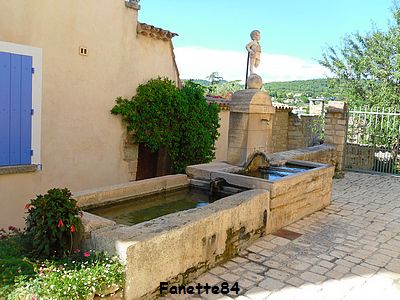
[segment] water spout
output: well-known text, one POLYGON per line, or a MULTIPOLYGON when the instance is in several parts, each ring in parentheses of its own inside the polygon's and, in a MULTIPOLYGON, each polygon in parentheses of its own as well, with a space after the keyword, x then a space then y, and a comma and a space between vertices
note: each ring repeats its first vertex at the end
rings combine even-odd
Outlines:
POLYGON ((227 184, 226 180, 222 178, 215 178, 215 179, 210 181, 210 202, 214 202, 216 198, 216 194, 221 192, 222 187, 227 184))
POLYGON ((255 151, 254 153, 250 155, 245 166, 245 171, 247 172, 256 170, 261 167, 269 167, 271 159, 271 158, 267 153, 260 151, 255 151))

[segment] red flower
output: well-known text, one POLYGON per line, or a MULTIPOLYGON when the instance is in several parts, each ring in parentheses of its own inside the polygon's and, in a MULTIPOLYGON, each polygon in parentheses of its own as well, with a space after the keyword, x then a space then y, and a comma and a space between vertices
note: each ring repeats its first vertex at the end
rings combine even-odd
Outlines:
POLYGON ((62 220, 63 219, 59 219, 57 227, 59 227, 59 228, 64 226, 64 224, 62 220))
POLYGON ((72 234, 73 233, 76 231, 75 228, 74 224, 73 223, 70 230, 72 234))
POLYGON ((79 250, 78 248, 74 250, 74 253, 80 253, 80 248, 79 250))
POLYGON ((31 206, 29 203, 25 205, 25 209, 29 209, 31 206))
POLYGON ((82 254, 86 257, 90 257, 90 253, 91 252, 87 251, 82 254))

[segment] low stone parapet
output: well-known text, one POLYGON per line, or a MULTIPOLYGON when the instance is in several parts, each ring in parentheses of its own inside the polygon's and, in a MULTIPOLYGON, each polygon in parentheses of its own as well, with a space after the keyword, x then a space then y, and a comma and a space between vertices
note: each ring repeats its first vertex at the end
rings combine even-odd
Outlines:
POLYGON ((320 145, 292 150, 285 151, 271 154, 270 159, 271 164, 282 164, 289 160, 299 160, 316 162, 331 165, 336 167, 337 162, 336 147, 331 145, 322 144, 320 145))

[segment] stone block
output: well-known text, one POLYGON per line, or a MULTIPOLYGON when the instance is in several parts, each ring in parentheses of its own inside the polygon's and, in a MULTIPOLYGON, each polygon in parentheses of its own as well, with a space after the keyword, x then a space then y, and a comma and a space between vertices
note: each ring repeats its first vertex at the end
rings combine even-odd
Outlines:
POLYGON ((190 178, 204 180, 210 180, 211 174, 211 172, 220 171, 225 171, 229 172, 229 171, 233 172, 240 169, 240 168, 224 162, 213 162, 215 163, 211 163, 203 164, 193 165, 186 167, 186 173, 190 178))
POLYGON ((336 129, 335 132, 335 136, 341 137, 344 138, 345 136, 345 131, 344 130, 340 130, 336 129))
POLYGON ((251 89, 244 90, 238 91, 233 94, 230 104, 230 112, 256 113, 275 113, 275 109, 272 105, 271 98, 268 93, 263 91, 251 89))
POLYGON ((115 222, 105 218, 98 216, 92 214, 87 212, 83 212, 82 223, 84 230, 85 233, 89 233, 95 230, 106 227, 116 225, 116 223, 115 222))
POLYGON ((325 137, 328 136, 335 136, 335 132, 333 128, 332 129, 326 128, 325 131, 325 137))
POLYGON ((347 108, 347 104, 345 102, 341 101, 330 101, 328 102, 327 111, 329 113, 342 113, 346 112, 347 108))
POLYGON ((248 121, 248 130, 267 130, 267 128, 272 128, 272 115, 270 114, 263 114, 256 113, 252 114, 249 114, 248 121))
POLYGON ((249 126, 249 114, 244 113, 230 112, 229 125, 230 129, 232 129, 239 130, 239 129, 243 130, 247 130, 249 126))
POLYGON ((134 145, 129 144, 124 146, 124 160, 129 161, 137 161, 138 157, 138 145, 132 144, 134 145))

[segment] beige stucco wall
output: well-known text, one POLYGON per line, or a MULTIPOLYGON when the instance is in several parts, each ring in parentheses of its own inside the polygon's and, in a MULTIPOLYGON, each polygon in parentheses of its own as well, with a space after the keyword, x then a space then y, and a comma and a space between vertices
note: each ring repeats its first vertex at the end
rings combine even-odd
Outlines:
POLYGON ((220 127, 218 130, 220 134, 220 135, 217 140, 215 146, 215 158, 212 162, 225 161, 227 160, 228 138, 229 126, 229 110, 225 109, 224 109, 219 112, 220 123, 220 127))
POLYGON ((24 206, 28 199, 53 187, 68 187, 74 192, 85 189, 124 182, 128 181, 128 163, 123 160, 123 149, 126 131, 119 116, 113 116, 110 112, 117 96, 130 97, 134 94, 137 86, 158 75, 168 77, 176 81, 177 71, 173 62, 170 42, 158 40, 136 34, 137 11, 126 7, 123 0, 74 0, 64 1, 42 0, 38 1, 12 0, 0 0, 0 41, 22 44, 42 48, 43 56, 41 157, 42 171, 22 174, 0 175, 0 201, 2 205, 0 212, 0 226, 14 225, 23 226, 24 206), (78 51, 80 45, 88 48, 88 56, 80 56, 78 51))

